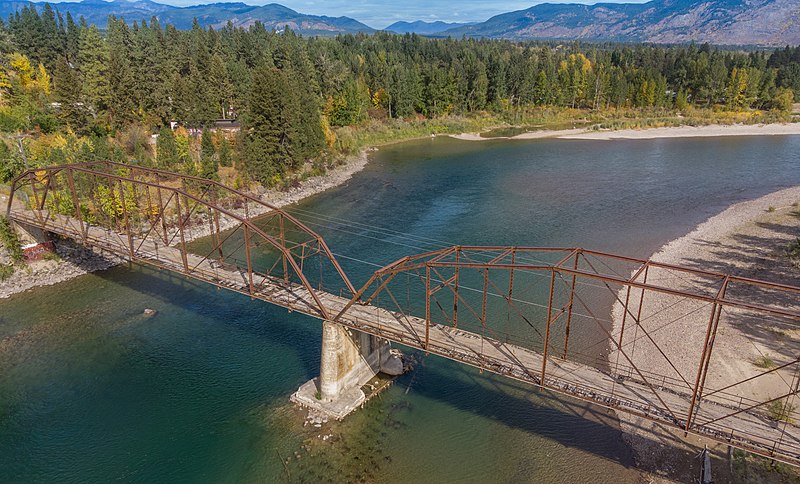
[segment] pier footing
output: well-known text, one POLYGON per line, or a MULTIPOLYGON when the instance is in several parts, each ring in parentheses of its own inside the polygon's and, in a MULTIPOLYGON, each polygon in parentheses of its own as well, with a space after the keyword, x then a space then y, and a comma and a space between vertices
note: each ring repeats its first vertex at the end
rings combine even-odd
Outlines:
POLYGON ((350 330, 326 320, 323 324, 323 336, 320 369, 320 376, 305 383, 291 396, 291 401, 316 410, 336 419, 340 420, 363 404, 366 400, 365 393, 360 389, 380 371, 392 375, 401 374, 403 368, 401 356, 396 350, 390 350, 388 341, 360 332, 350 330))

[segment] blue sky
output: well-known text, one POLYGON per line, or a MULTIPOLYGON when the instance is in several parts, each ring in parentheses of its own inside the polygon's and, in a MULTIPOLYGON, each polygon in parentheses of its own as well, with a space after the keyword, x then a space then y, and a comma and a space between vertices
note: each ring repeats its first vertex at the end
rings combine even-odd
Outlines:
MULTIPOLYGON (((440 20, 450 22, 470 22, 483 21, 494 15, 510 11, 524 9, 541 2, 535 0, 519 1, 455 0, 368 0, 363 2, 348 0, 237 0, 249 4, 279 3, 302 13, 333 16, 348 16, 365 23, 371 27, 382 28, 398 20, 422 20, 431 21, 440 20)), ((181 6, 209 3, 221 0, 155 0, 155 2, 181 6)), ((597 0, 570 0, 571 3, 597 3, 597 0)), ((643 0, 626 0, 631 3, 642 3, 643 0)), ((554 3, 568 3, 561 0, 548 0, 554 3)), ((610 3, 620 3, 619 0, 603 0, 610 3)))

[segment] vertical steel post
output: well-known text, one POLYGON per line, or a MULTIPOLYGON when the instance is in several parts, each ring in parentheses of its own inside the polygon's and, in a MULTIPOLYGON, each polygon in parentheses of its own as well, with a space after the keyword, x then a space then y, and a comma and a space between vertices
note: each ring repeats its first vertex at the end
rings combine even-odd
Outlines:
POLYGON ((725 276, 722 284, 713 304, 705 339, 703 350, 698 368, 698 372, 684 431, 688 432, 694 416, 698 395, 702 394, 702 387, 704 386, 713 348, 722 308, 722 304, 719 300, 723 298, 728 286, 729 276, 725 276))
POLYGON ((46 179, 47 181, 44 186, 44 192, 40 203, 39 210, 43 210, 44 208, 51 184, 53 182, 51 173, 48 172, 46 176, 48 177, 46 179))
POLYGON ((213 221, 212 230, 215 235, 215 243, 218 248, 218 250, 220 261, 224 261, 224 254, 220 237, 221 233, 219 221, 219 212, 218 205, 217 192, 215 189, 213 196, 213 207, 211 207, 211 217, 213 221))
POLYGON ((481 366, 480 371, 483 372, 484 352, 484 345, 486 329, 487 300, 488 292, 488 282, 489 284, 488 273, 489 270, 488 267, 483 270, 484 274, 483 295, 482 305, 481 320, 481 366))
POLYGON ((426 331, 425 349, 427 350, 429 347, 430 319, 430 266, 426 264, 426 270, 425 293, 426 294, 425 301, 426 304, 425 309, 426 331))
POLYGON ((514 276, 514 268, 516 256, 516 248, 512 248, 511 261, 512 266, 510 270, 509 288, 508 295, 508 302, 510 303, 512 299, 513 290, 514 276))
POLYGON ((253 271, 251 254, 250 241, 250 228, 246 223, 244 226, 244 242, 248 275, 248 279, 249 289, 251 296, 254 294, 253 271))
MULTIPOLYGON (((573 307, 577 275, 574 272, 571 279, 571 287, 568 308, 565 332, 564 347, 562 358, 566 359, 568 351, 568 344, 573 307)), ((577 272, 578 264, 578 259, 580 255, 580 252, 576 252, 573 266, 573 270, 577 272)))
MULTIPOLYGON (((38 183, 38 181, 34 173, 35 172, 31 172, 29 176, 31 180, 31 186, 34 197, 34 209, 41 225, 44 227, 44 222, 41 217, 41 212, 39 195, 36 184, 38 183)), ((42 204, 44 203, 42 200, 42 204)))
POLYGON ((88 230, 85 226, 80 208, 79 201, 75 188, 74 177, 72 169, 68 168, 67 171, 67 175, 68 187, 69 187, 73 204, 75 207, 75 215, 79 222, 80 226, 81 233, 81 237, 84 243, 86 243, 88 232, 88 230))
POLYGON ((621 324, 618 346, 621 349, 623 345, 624 333, 629 309, 630 294, 632 289, 630 285, 627 286, 625 301, 623 307, 623 316, 621 324))
POLYGON ((488 284, 489 281, 488 276, 488 267, 483 270, 484 274, 483 294, 482 307, 481 319, 481 323, 485 328, 486 322, 487 306, 488 284))
POLYGON ((120 200, 122 205, 123 213, 123 219, 125 226, 126 233, 128 241, 129 249, 129 254, 132 261, 135 256, 135 252, 129 219, 126 201, 124 192, 125 192, 124 182, 120 179, 120 200))
MULTIPOLYGON (((281 214, 279 217, 279 228, 281 245, 286 249, 285 226, 284 216, 281 214)), ((282 258, 283 274, 284 282, 288 282, 288 277, 287 258, 286 254, 282 251, 282 258)))
POLYGON ((455 262, 454 285, 454 292, 453 315, 453 324, 454 328, 458 328, 458 300, 459 278, 459 263, 460 247, 456 248, 455 255, 455 262))
POLYGON ((701 359, 698 365, 698 368, 695 385, 693 390, 691 402, 688 410, 686 422, 684 429, 687 433, 690 427, 701 379, 705 360, 708 352, 709 352, 709 342, 711 335, 713 325, 716 318, 717 308, 719 303, 715 301, 712 307, 711 313, 706 331, 701 359))
POLYGON ((164 204, 162 196, 161 188, 160 185, 157 189, 157 195, 160 213, 160 219, 161 225, 164 235, 164 243, 169 245, 169 239, 168 230, 166 224, 166 213, 168 207, 164 204))
POLYGON ((178 213, 179 233, 181 248, 180 250, 182 262, 184 267, 184 270, 187 274, 189 271, 188 258, 187 259, 186 248, 184 233, 184 219, 181 208, 180 201, 180 196, 177 192, 175 197, 176 203, 176 209, 178 213))
POLYGON ((544 341, 543 356, 540 385, 544 387, 545 382, 546 366, 547 362, 549 341, 552 312, 552 305, 554 296, 555 278, 556 271, 555 268, 551 268, 551 275, 550 290, 547 313, 547 319, 545 337, 544 341))
MULTIPOLYGON (((218 235, 215 231, 214 223, 214 219, 213 215, 214 211, 213 205, 208 207, 209 209, 208 217, 209 225, 210 235, 212 242, 212 247, 216 247, 218 248, 220 244, 218 235)), ((212 252, 213 254, 213 249, 212 252)))

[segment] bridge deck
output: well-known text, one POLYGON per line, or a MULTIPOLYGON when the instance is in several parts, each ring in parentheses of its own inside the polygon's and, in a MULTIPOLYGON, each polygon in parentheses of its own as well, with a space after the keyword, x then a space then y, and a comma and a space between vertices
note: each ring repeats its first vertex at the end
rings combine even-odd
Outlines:
MULTIPOLYGON (((337 321, 345 326, 486 370, 607 407, 643 416, 679 428, 684 428, 691 401, 691 392, 664 387, 651 387, 639 378, 623 378, 577 362, 548 357, 546 371, 542 380, 543 356, 536 351, 484 337, 479 334, 434 324, 427 328, 424 318, 413 317, 374 306, 355 304, 337 321)), ((165 246, 154 240, 134 238, 134 261, 149 264, 221 286, 296 311, 319 318, 323 316, 313 309, 312 297, 304 287, 272 277, 254 276, 255 291, 251 294, 249 280, 246 271, 191 254, 187 254, 188 272, 179 248, 165 246)), ((794 424, 776 423, 755 412, 746 410, 747 404, 703 399, 689 431, 795 464, 800 463, 800 430, 794 424), (738 411, 737 415, 724 417, 738 411)), ((17 210, 12 215, 16 221, 39 227, 39 216, 49 217, 46 230, 90 245, 109 250, 123 257, 130 258, 130 242, 128 237, 103 228, 92 226, 82 233, 80 221, 69 217, 17 210)), ((350 300, 324 291, 319 296, 330 315, 338 314, 350 300)))

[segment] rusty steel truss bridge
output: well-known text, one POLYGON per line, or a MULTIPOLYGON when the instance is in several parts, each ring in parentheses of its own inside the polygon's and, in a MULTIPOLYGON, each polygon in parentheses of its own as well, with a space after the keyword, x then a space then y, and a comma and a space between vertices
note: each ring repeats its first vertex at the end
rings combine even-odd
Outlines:
POLYGON ((28 170, 13 181, 6 216, 24 228, 37 229, 134 262, 174 272, 305 314, 604 407, 649 419, 683 432, 695 434, 794 465, 800 465, 800 431, 795 423, 796 397, 800 383, 800 288, 703 270, 578 248, 452 246, 406 257, 377 270, 359 288, 353 284, 324 240, 296 215, 215 181, 134 165, 102 161, 28 170), (754 363, 731 365, 751 345, 770 352, 754 363))

